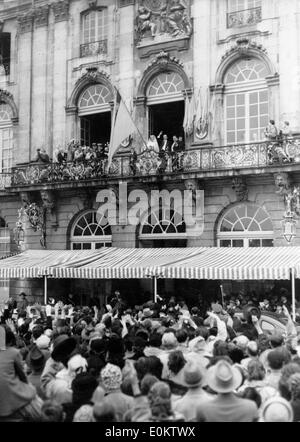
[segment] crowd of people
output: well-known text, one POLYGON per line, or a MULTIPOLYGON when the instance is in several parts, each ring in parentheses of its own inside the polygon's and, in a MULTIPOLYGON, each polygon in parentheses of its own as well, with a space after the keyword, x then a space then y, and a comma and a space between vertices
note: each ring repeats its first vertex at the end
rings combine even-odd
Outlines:
POLYGON ((262 329, 256 310, 259 303, 261 308, 272 308, 268 299, 261 301, 250 296, 241 302, 239 296, 230 296, 222 303, 215 299, 205 311, 199 305, 188 306, 183 299, 157 297, 157 302, 149 301, 141 305, 130 306, 118 291, 106 299, 105 309, 94 306, 80 306, 50 299, 47 305, 29 305, 23 293, 19 302, 9 298, 1 312, 0 339, 0 421, 72 422, 254 422, 300 421, 300 333, 290 314, 287 295, 282 292, 276 301, 287 321, 286 332, 268 332, 262 329))
MULTIPOLYGON (((77 165, 81 164, 96 169, 101 166, 103 172, 103 165, 106 161, 108 157, 109 147, 109 143, 94 143, 90 146, 81 146, 79 142, 72 140, 65 148, 61 146, 56 148, 53 154, 53 160, 51 160, 45 149, 37 148, 36 162, 47 164, 52 163, 63 165, 70 163, 77 165)), ((160 159, 160 164, 159 171, 163 173, 167 168, 171 171, 177 171, 183 168, 183 159, 182 155, 185 149, 185 146, 182 135, 178 137, 174 135, 171 142, 167 135, 160 132, 159 136, 150 135, 148 142, 144 144, 141 150, 141 154, 147 152, 160 159)), ((129 165, 133 175, 135 175, 138 169, 137 165, 139 156, 135 148, 131 144, 129 158, 129 165)))

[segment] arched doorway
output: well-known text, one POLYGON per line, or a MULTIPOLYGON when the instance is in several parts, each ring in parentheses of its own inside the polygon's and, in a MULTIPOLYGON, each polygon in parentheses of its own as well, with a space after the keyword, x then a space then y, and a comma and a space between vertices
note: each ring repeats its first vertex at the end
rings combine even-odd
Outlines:
POLYGON ((98 143, 105 144, 109 142, 111 130, 111 108, 110 103, 113 99, 112 94, 108 87, 103 84, 95 84, 86 88, 79 97, 78 104, 78 115, 80 119, 80 133, 81 145, 91 146, 94 143, 98 143))
POLYGON ((182 92, 185 88, 184 81, 178 72, 167 71, 159 74, 152 79, 148 86, 146 94, 147 96, 148 118, 148 135, 153 134, 157 136, 161 131, 168 136, 170 141, 174 135, 184 137, 183 123, 184 117, 184 97, 182 92))

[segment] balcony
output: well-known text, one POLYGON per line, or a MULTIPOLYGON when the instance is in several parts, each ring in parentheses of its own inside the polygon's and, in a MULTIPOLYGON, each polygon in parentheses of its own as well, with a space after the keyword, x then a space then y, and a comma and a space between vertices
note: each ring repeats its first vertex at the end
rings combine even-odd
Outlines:
POLYGON ((90 56, 99 55, 103 55, 107 54, 107 39, 99 41, 82 44, 80 46, 80 56, 81 58, 90 56))
POLYGON ((12 174, 10 173, 0 173, 0 191, 4 191, 7 187, 10 187, 12 183, 12 174))
POLYGON ((257 8, 252 8, 238 11, 229 13, 227 13, 227 28, 235 28, 243 26, 252 25, 257 23, 261 21, 262 17, 261 11, 261 7, 255 7, 257 8))
POLYGON ((192 173, 204 177, 224 176, 235 170, 245 174, 266 173, 266 168, 272 173, 273 169, 300 166, 300 138, 293 138, 283 142, 263 142, 226 146, 191 149, 181 153, 170 155, 163 159, 152 150, 140 153, 134 161, 129 154, 115 157, 109 169, 106 159, 76 162, 51 163, 32 163, 13 168, 11 180, 9 175, 6 179, 5 187, 20 188, 24 186, 36 186, 48 184, 59 187, 82 182, 91 183, 95 181, 112 179, 129 178, 161 177, 192 173))

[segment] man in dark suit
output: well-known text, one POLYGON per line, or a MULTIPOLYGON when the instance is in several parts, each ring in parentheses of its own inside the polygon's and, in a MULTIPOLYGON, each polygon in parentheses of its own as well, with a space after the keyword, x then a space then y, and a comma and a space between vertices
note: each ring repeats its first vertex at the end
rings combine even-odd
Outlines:
POLYGON ((161 131, 157 138, 159 140, 159 144, 160 150, 161 152, 168 153, 170 150, 170 144, 168 138, 168 137, 165 133, 162 138, 161 140, 162 133, 161 131))

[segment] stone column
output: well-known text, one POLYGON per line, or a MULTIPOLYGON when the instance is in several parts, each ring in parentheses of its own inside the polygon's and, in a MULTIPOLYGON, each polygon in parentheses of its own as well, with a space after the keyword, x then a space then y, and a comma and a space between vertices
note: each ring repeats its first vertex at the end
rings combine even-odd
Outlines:
POLYGON ((33 22, 33 12, 32 10, 27 13, 18 17, 18 32, 17 36, 18 40, 18 83, 19 87, 18 94, 19 99, 18 103, 19 111, 19 140, 18 147, 15 151, 15 164, 30 161, 31 157, 31 115, 32 109, 31 102, 32 58, 33 22))
POLYGON ((280 120, 289 120, 292 131, 300 132, 300 66, 299 62, 300 52, 300 30, 299 14, 300 6, 298 0, 289 0, 288 4, 283 0, 278 1, 278 15, 280 18, 280 25, 278 33, 279 41, 279 49, 278 53, 280 65, 280 120))
POLYGON ((66 142, 66 114, 65 110, 66 102, 66 80, 67 76, 66 69, 68 38, 69 3, 69 0, 62 0, 52 4, 54 19, 54 43, 53 66, 53 96, 52 100, 53 106, 53 150, 59 145, 64 146, 66 142))
POLYGON ((49 6, 36 8, 35 13, 34 27, 33 48, 33 61, 32 65, 33 71, 32 109, 32 155, 35 157, 36 149, 41 147, 46 149, 47 153, 51 153, 47 144, 46 133, 46 117, 47 111, 46 107, 47 85, 47 54, 48 52, 47 41, 49 6))

